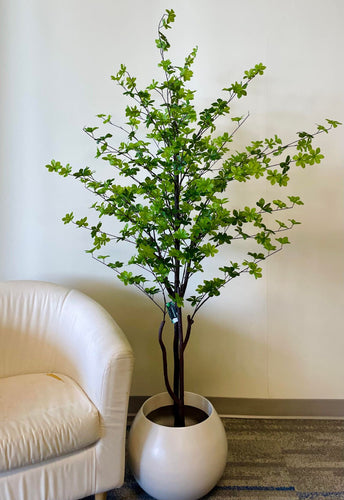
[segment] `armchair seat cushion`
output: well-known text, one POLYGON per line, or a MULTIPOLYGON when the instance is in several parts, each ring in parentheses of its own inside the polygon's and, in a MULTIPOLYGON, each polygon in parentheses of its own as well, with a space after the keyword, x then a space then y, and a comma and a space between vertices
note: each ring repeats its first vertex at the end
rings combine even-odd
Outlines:
POLYGON ((77 451, 95 443, 100 437, 100 425, 98 411, 79 386, 70 377, 56 373, 37 373, 0 378, 0 472, 41 462, 77 451))

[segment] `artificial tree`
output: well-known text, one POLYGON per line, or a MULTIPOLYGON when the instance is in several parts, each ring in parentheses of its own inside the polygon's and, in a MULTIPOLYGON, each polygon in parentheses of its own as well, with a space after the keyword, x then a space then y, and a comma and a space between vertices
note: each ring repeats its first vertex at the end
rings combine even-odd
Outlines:
POLYGON ((174 403, 175 426, 183 426, 185 417, 184 396, 184 353, 189 341, 195 315, 210 298, 220 295, 222 288, 233 279, 248 273, 258 279, 262 276, 261 262, 281 250, 289 241, 283 233, 300 223, 291 218, 286 222, 275 218, 275 214, 303 204, 299 195, 268 201, 260 197, 253 207, 231 207, 227 197, 230 189, 234 184, 262 178, 272 185, 287 186, 291 169, 295 166, 305 167, 320 162, 323 157, 319 148, 312 147, 314 137, 340 125, 336 120, 326 120, 326 125, 318 125, 314 133, 298 132, 295 140, 285 143, 277 136, 252 141, 244 150, 232 152, 229 147, 235 135, 247 120, 248 115, 231 117, 228 131, 215 136, 217 118, 230 115, 230 102, 246 95, 249 84, 256 76, 264 74, 265 66, 261 63, 245 72, 242 80, 225 87, 222 95, 198 114, 193 103, 195 94, 187 85, 193 74, 192 68, 197 52, 196 46, 180 66, 174 65, 167 56, 170 44, 165 34, 175 19, 174 10, 167 10, 159 22, 156 45, 160 52, 159 66, 164 74, 161 82, 154 80, 143 90, 137 88, 136 78, 130 75, 124 64, 112 79, 123 89, 123 94, 131 100, 125 110, 127 120, 125 126, 116 125, 111 115, 98 114, 105 131, 99 134, 99 127, 88 127, 83 130, 97 143, 96 157, 106 161, 111 169, 110 177, 105 179, 95 178, 95 172, 88 167, 73 171, 71 166, 52 160, 47 168, 65 177, 71 176, 77 179, 98 198, 92 206, 97 215, 97 223, 90 224, 87 217, 76 219, 71 211, 62 220, 88 230, 92 239, 91 257, 112 270, 125 285, 134 285, 160 309, 162 316, 158 337, 162 353, 164 379, 166 388, 174 403), (246 257, 242 262, 228 261, 219 267, 217 275, 209 279, 202 279, 201 274, 207 261, 216 255, 220 247, 230 245, 237 239, 247 240, 249 246, 246 257), (163 334, 167 312, 174 324, 173 347, 173 380, 170 382, 165 342, 163 334), (117 244, 125 244, 130 251, 130 258, 125 262, 116 259, 117 244), (117 219, 120 224, 116 235, 108 231, 103 223, 108 217, 117 219), (113 135, 108 129, 114 128, 124 134, 125 139, 115 146, 112 141, 113 135), (190 296, 190 280, 200 279, 190 296), (105 247, 113 249, 106 255, 98 253, 105 247), (188 302, 188 313, 185 320, 184 309, 188 302), (120 182, 115 172, 125 181, 120 182))

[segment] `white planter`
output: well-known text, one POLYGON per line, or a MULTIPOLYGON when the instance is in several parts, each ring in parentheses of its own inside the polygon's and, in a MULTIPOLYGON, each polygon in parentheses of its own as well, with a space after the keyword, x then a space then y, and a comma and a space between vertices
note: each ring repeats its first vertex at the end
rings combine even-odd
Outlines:
POLYGON ((185 404, 204 410, 208 416, 203 422, 181 428, 168 427, 153 422, 146 417, 159 407, 171 405, 171 399, 167 393, 158 394, 147 400, 142 406, 135 418, 130 431, 128 441, 129 464, 135 478, 141 487, 156 500, 196 500, 207 494, 216 484, 222 476, 227 461, 227 440, 223 425, 216 411, 207 399, 197 394, 185 392, 185 404))

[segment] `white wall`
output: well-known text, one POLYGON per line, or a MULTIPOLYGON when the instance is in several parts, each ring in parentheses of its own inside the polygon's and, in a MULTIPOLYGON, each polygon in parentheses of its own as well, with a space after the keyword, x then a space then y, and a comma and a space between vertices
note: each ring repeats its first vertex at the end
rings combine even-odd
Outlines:
MULTIPOLYGON (((248 98, 240 100, 236 108, 241 115, 250 110, 251 118, 239 137, 242 143, 276 133, 288 139, 299 130, 313 130, 315 124, 330 118, 344 121, 343 79, 344 17, 344 0, 242 0, 139 1, 109 0, 62 0, 55 2, 40 0, 8 0, 0 4, 1 109, 0 194, 0 279, 42 279, 78 287, 99 301, 112 313, 131 341, 137 359, 132 393, 138 395, 162 390, 159 349, 156 340, 159 317, 148 300, 114 280, 108 271, 82 251, 90 245, 86 234, 62 223, 61 218, 68 210, 84 216, 92 200, 80 185, 47 172, 44 166, 52 158, 78 166, 95 166, 94 145, 81 130, 83 126, 96 124, 95 114, 102 112, 112 113, 120 123, 125 100, 109 78, 124 61, 144 86, 157 71, 158 53, 154 45, 157 23, 165 8, 174 8, 177 16, 174 30, 170 32, 174 56, 181 61, 188 49, 199 44, 199 54, 192 86, 198 90, 200 107, 218 95, 219 89, 240 78, 245 70, 260 61, 267 65, 266 75, 252 85, 248 98)), ((264 279, 240 278, 200 312, 187 357, 187 388, 211 396, 293 398, 344 398, 344 258, 344 131, 343 127, 318 140, 326 155, 322 165, 298 172, 284 194, 301 194, 306 206, 290 215, 304 222, 289 236, 293 244, 266 263, 264 279)), ((254 201, 261 195, 259 185, 242 185, 232 196, 239 203, 245 189, 254 201)))

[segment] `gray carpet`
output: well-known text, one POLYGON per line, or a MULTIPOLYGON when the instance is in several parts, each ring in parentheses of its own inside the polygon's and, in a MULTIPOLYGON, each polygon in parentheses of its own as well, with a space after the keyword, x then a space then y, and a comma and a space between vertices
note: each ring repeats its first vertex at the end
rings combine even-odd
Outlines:
MULTIPOLYGON (((217 486, 204 498, 214 500, 220 499, 263 500, 344 500, 344 420, 315 420, 239 419, 225 418, 223 421, 227 432, 229 449, 227 466, 223 477, 217 486)), ((127 470, 123 487, 108 493, 107 500, 148 500, 152 498, 144 493, 127 470)), ((92 496, 86 500, 93 500, 92 496)))

